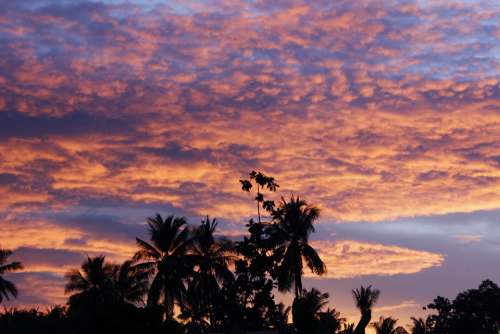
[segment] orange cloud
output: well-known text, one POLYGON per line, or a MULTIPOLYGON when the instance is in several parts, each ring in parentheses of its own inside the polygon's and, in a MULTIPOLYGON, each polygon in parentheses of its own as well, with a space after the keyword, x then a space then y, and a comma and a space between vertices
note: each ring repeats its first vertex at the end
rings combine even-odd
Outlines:
POLYGON ((445 259, 443 255, 435 253, 410 249, 402 247, 348 240, 336 241, 338 242, 326 241, 313 241, 312 245, 318 249, 319 253, 326 265, 328 270, 326 278, 350 278, 369 275, 384 276, 389 276, 405 274, 413 274, 432 267, 441 266, 445 259))

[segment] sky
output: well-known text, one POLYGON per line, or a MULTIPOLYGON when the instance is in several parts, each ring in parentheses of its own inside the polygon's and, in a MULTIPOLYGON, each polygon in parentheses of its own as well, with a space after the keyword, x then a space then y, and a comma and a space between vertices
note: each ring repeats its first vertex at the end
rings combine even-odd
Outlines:
MULTIPOLYGON (((500 282, 500 3, 496 1, 371 1, 264 1, 260 0, 154 1, 100 1, 4 0, 0 2, 0 247, 14 249, 14 258, 25 263, 25 271, 7 276, 20 287, 19 299, 6 304, 14 306, 48 305, 65 302, 63 273, 79 265, 85 257, 103 254, 113 261, 122 261, 135 253, 134 237, 146 237, 145 218, 157 213, 185 215, 195 225, 207 214, 220 220, 220 233, 237 239, 245 233, 245 223, 256 214, 251 196, 241 191, 238 180, 254 169, 276 177, 281 188, 273 197, 299 195, 322 210, 312 242, 328 265, 328 274, 319 278, 308 275, 304 284, 331 293, 330 304, 354 322, 358 316, 349 291, 357 286, 371 284, 383 291, 373 317, 393 315, 404 325, 438 294, 453 298, 461 290, 476 287, 485 277, 500 282)), ((290 301, 291 296, 278 294, 279 300, 290 301)))

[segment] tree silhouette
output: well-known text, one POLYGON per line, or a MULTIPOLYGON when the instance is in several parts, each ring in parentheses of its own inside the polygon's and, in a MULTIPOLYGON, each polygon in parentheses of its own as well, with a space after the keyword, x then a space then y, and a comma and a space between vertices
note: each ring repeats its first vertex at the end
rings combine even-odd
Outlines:
POLYGON ((310 333, 333 332, 340 328, 342 321, 335 310, 329 310, 326 312, 320 312, 328 303, 329 293, 322 293, 313 287, 310 291, 304 289, 300 296, 295 298, 292 307, 293 324, 299 333, 310 333))
POLYGON ((326 272, 326 267, 316 251, 309 245, 309 236, 314 230, 313 224, 319 217, 319 208, 311 206, 304 200, 292 196, 288 202, 283 197, 278 207, 272 212, 273 223, 269 228, 268 232, 272 240, 277 246, 274 251, 282 258, 276 269, 276 273, 278 282, 278 287, 280 291, 289 291, 293 285, 295 289, 295 297, 298 298, 303 291, 302 286, 302 280, 304 261, 311 271, 316 274, 321 275, 326 272))
POLYGON ((93 258, 88 257, 82 264, 80 269, 73 269, 66 273, 67 282, 65 286, 65 293, 71 294, 68 301, 69 306, 68 311, 68 315, 75 328, 75 333, 102 332, 104 324, 116 323, 112 319, 116 319, 115 312, 118 304, 118 296, 115 281, 117 269, 115 265, 106 262, 104 256, 98 256, 93 258))
POLYGON ((372 324, 375 329, 376 333, 377 334, 398 334, 396 331, 396 327, 397 319, 396 319, 389 317, 385 318, 381 316, 378 321, 372 324))
POLYGON ((191 282, 186 292, 186 301, 182 306, 179 318, 185 322, 185 334, 199 334, 206 333, 211 324, 206 319, 207 311, 207 307, 204 296, 204 291, 194 284, 196 282, 191 282))
POLYGON ((358 289, 352 290, 352 294, 355 301, 357 307, 361 313, 361 317, 354 331, 355 334, 365 334, 365 330, 371 320, 372 307, 376 304, 380 295, 380 291, 376 289, 372 289, 371 285, 366 288, 362 286, 358 289))
POLYGON ((28 309, 24 309, 4 308, 3 312, 0 315, 0 333, 17 334, 39 333, 42 334, 65 334, 74 333, 68 321, 65 308, 60 306, 48 308, 45 312, 42 312, 36 308, 28 309))
POLYGON ((411 334, 427 334, 431 333, 431 330, 425 321, 421 318, 419 318, 411 317, 412 323, 411 334))
POLYGON ((195 257, 192 251, 193 239, 184 217, 175 217, 171 215, 163 219, 161 215, 157 214, 154 218, 148 218, 148 223, 151 244, 136 237, 137 245, 139 249, 134 256, 135 261, 137 261, 136 267, 145 272, 147 272, 152 279, 147 299, 148 305, 156 305, 160 303, 163 305, 167 320, 173 318, 174 307, 175 303, 182 304, 186 290, 185 285, 188 279, 193 273, 193 269, 195 262, 195 257))
POLYGON ((67 282, 65 286, 65 293, 71 294, 69 301, 70 305, 74 307, 83 303, 87 304, 90 303, 94 305, 98 303, 111 302, 113 295, 113 276, 116 270, 115 266, 106 262, 104 256, 98 256, 93 258, 88 257, 81 266, 81 270, 74 269, 66 273, 67 282))
POLYGON ((12 251, 5 249, 0 249, 0 303, 5 299, 10 301, 10 297, 16 298, 18 294, 18 291, 15 285, 11 282, 5 279, 3 276, 6 273, 22 270, 24 268, 20 262, 12 262, 8 263, 8 258, 12 255, 12 251))
POLYGON ((81 266, 81 270, 77 269, 70 270, 65 276, 68 281, 65 286, 65 292, 71 294, 70 299, 70 305, 75 306, 81 303, 95 303, 116 304, 124 304, 128 303, 133 304, 141 302, 148 288, 148 277, 146 273, 133 266, 131 260, 125 261, 122 265, 118 265, 106 262, 105 256, 98 256, 93 258, 88 257, 81 266))
POLYGON ((341 317, 339 312, 334 309, 328 309, 324 312, 320 312, 319 315, 320 333, 324 334, 337 333, 342 327, 346 319, 341 317))
POLYGON ((301 333, 313 332, 317 330, 318 313, 328 304, 329 293, 322 293, 313 287, 310 291, 304 289, 300 295, 294 299, 292 306, 293 323, 297 330, 301 333))
POLYGON ((198 268, 193 280, 190 283, 190 290, 198 290, 198 296, 205 304, 207 311, 211 313, 213 300, 215 299, 220 290, 222 283, 230 281, 234 279, 233 274, 228 267, 235 261, 234 250, 234 245, 228 240, 224 238, 217 238, 214 234, 218 224, 215 219, 211 220, 207 217, 194 232, 195 241, 193 245, 195 257, 195 263, 198 268))
POLYGON ((496 334, 500 333, 500 287, 490 280, 486 280, 481 283, 477 289, 470 289, 460 293, 456 297, 453 301, 439 296, 426 308, 436 311, 428 317, 426 323, 432 329, 432 333, 444 333, 463 334, 467 333, 496 334))
POLYGON ((119 265, 114 265, 113 272, 114 277, 112 278, 115 292, 117 296, 117 301, 121 303, 129 303, 134 304, 143 302, 143 298, 147 293, 149 285, 149 280, 148 273, 135 266, 134 265, 132 260, 128 260, 119 265))
POLYGON ((270 212, 274 209, 275 203, 271 200, 265 200, 264 195, 260 192, 267 188, 270 192, 275 192, 279 186, 273 177, 267 176, 261 172, 253 171, 249 173, 250 178, 248 181, 247 179, 239 180, 242 186, 242 190, 248 192, 253 188, 253 183, 255 182, 257 189, 257 193, 255 199, 257 203, 258 223, 261 223, 261 216, 260 209, 261 203, 264 210, 270 212))
POLYGON ((264 223, 256 223, 252 220, 247 224, 249 236, 245 236, 242 240, 235 243, 235 250, 237 254, 234 273, 235 279, 229 282, 224 282, 223 289, 218 297, 217 306, 217 327, 231 333, 246 330, 264 330, 276 325, 276 305, 273 294, 274 283, 271 274, 276 262, 276 257, 272 254, 273 249, 267 239, 264 223))

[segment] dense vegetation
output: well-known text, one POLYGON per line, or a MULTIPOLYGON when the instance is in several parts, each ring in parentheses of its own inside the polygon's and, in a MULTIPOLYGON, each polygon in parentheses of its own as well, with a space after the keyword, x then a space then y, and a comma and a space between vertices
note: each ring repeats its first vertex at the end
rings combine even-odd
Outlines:
MULTIPOLYGON (((250 192, 256 190, 257 221, 251 220, 247 225, 248 233, 242 240, 234 242, 217 235, 217 221, 208 217, 197 226, 190 226, 183 217, 157 215, 148 219, 149 240, 136 239, 137 251, 131 259, 119 264, 110 263, 104 256, 88 258, 80 267, 67 273, 65 291, 69 297, 66 305, 54 307, 44 312, 36 310, 6 309, 0 316, 0 333, 59 333, 72 334, 95 333, 169 333, 190 334, 215 332, 222 333, 241 333, 270 330, 279 333, 336 334, 365 333, 367 327, 372 326, 378 334, 394 334, 409 333, 406 329, 397 326, 397 320, 389 317, 372 321, 372 309, 379 297, 380 291, 370 286, 352 290, 354 301, 360 312, 358 324, 348 324, 338 311, 327 307, 329 295, 314 289, 303 289, 302 278, 305 269, 321 276, 328 269, 309 242, 309 237, 319 216, 319 210, 299 197, 283 198, 277 204, 265 198, 264 191, 273 192, 279 187, 274 179, 261 173, 251 172, 249 180, 241 180, 242 190, 250 192), (294 293, 294 299, 291 307, 275 302, 274 290, 294 293)), ((411 334, 498 334, 500 329, 500 288, 491 281, 484 281, 478 288, 461 293, 453 301, 438 296, 427 308, 433 312, 425 319, 413 319, 411 334)), ((9 251, 3 249, 0 253, 0 301, 18 296, 16 286, 3 277, 4 273, 23 269, 19 262, 8 263, 9 251)))

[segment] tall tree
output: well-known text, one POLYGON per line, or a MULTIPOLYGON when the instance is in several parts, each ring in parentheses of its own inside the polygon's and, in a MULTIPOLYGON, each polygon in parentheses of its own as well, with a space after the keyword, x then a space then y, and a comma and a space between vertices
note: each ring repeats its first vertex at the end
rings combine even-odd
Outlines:
POLYGON ((329 334, 338 332, 345 320, 339 316, 341 314, 334 309, 323 310, 328 303, 329 293, 322 293, 313 287, 311 290, 304 290, 300 297, 294 299, 292 310, 293 322, 298 333, 323 334, 329 334))
POLYGON ((184 217, 174 217, 172 214, 164 219, 159 213, 154 217, 148 219, 148 223, 151 244, 141 239, 136 238, 137 245, 139 249, 134 256, 135 261, 137 261, 136 267, 148 273, 152 280, 148 294, 147 303, 150 305, 156 305, 160 303, 164 308, 167 320, 173 319, 174 307, 175 303, 182 304, 186 291, 187 280, 192 276, 195 263, 195 256, 193 253, 193 239, 184 217))
POLYGON ((179 313, 179 318, 184 321, 186 334, 198 334, 207 333, 210 326, 210 324, 207 320, 207 307, 204 296, 205 291, 202 290, 197 286, 195 281, 191 281, 186 292, 186 302, 182 305, 180 315, 179 313))
POLYGON ((230 265, 234 263, 235 259, 233 243, 227 239, 215 236, 216 229, 219 223, 214 219, 210 220, 208 216, 201 223, 199 227, 194 230, 194 235, 195 241, 193 246, 197 271, 193 279, 190 283, 190 289, 199 291, 198 295, 201 300, 196 302, 204 302, 208 312, 212 314, 212 304, 218 294, 223 283, 234 280, 233 274, 229 268, 230 265))
POLYGON ((322 293, 313 287, 311 290, 303 290, 301 294, 293 300, 292 309, 293 322, 295 327, 299 333, 318 333, 319 329, 319 313, 328 303, 329 293, 322 293))
POLYGON ((118 302, 135 304, 143 302, 149 286, 149 280, 148 273, 135 266, 134 265, 132 260, 128 260, 119 265, 115 265, 113 270, 114 272, 113 283, 118 302))
POLYGON ((11 282, 5 279, 3 276, 6 273, 22 270, 24 268, 20 262, 8 262, 8 258, 12 255, 12 251, 5 249, 0 249, 0 304, 4 299, 8 300, 12 297, 16 298, 18 294, 18 291, 15 285, 11 282))
POLYGON ((244 330, 253 331, 265 330, 276 326, 276 305, 273 294, 274 283, 270 273, 275 266, 276 262, 264 231, 264 223, 259 224, 250 220, 248 227, 249 236, 245 236, 242 241, 236 242, 234 248, 238 257, 235 262, 234 280, 224 282, 221 292, 217 299, 216 315, 218 331, 231 332, 236 332, 244 330))
POLYGON ((372 289, 371 285, 366 288, 362 286, 358 289, 352 290, 352 294, 355 301, 357 308, 361 311, 361 316, 360 320, 357 325, 354 332, 356 334, 365 334, 365 330, 371 320, 372 312, 372 308, 376 303, 380 295, 380 291, 376 289, 372 289))
POLYGON ((208 216, 194 232, 195 241, 194 246, 195 261, 198 268, 198 281, 196 282, 205 292, 209 294, 213 292, 217 293, 220 288, 220 284, 225 281, 233 280, 233 275, 229 267, 235 260, 233 243, 224 238, 219 238, 214 235, 218 224, 215 219, 210 220, 208 216))
POLYGON ((77 307, 90 304, 95 305, 99 303, 110 303, 113 299, 114 288, 113 285, 113 278, 116 268, 115 266, 105 261, 105 256, 99 256, 92 258, 88 257, 81 266, 81 270, 77 269, 70 270, 65 276, 67 280, 65 287, 65 293, 71 294, 69 301, 70 306, 77 307))
POLYGON ((302 286, 302 280, 304 261, 311 271, 316 274, 321 275, 326 272, 326 266, 316 251, 309 243, 309 236, 314 230, 314 223, 319 217, 320 212, 318 208, 310 205, 304 200, 292 196, 288 202, 283 197, 278 207, 272 212, 273 224, 269 227, 268 232, 276 246, 275 253, 280 255, 281 259, 276 269, 276 274, 278 282, 278 287, 280 291, 289 291, 294 285, 295 297, 299 297, 303 291, 302 286))
POLYGON ((240 180, 241 185, 243 191, 250 192, 253 187, 254 182, 257 187, 257 191, 255 199, 257 204, 258 222, 260 225, 261 221, 261 212, 260 208, 262 204, 263 209, 269 212, 273 210, 275 205, 274 201, 270 200, 265 200, 264 195, 262 192, 265 188, 266 189, 272 192, 275 192, 279 186, 274 178, 266 175, 260 172, 253 171, 249 173, 250 179, 246 179, 240 180))

